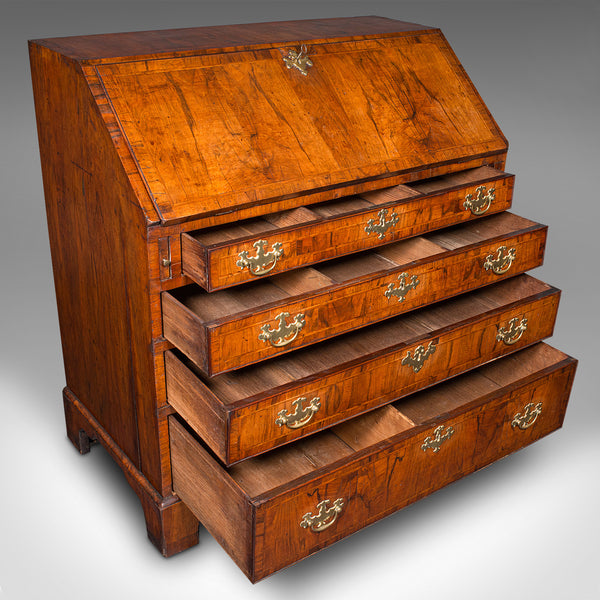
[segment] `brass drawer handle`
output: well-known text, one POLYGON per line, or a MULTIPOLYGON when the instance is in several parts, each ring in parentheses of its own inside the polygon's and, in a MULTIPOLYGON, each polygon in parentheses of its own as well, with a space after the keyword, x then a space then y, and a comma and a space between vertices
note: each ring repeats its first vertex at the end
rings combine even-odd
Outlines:
POLYGON ((284 254, 282 244, 278 242, 274 242, 272 250, 265 252, 265 249, 268 244, 267 240, 258 240, 253 245, 256 250, 256 256, 251 257, 246 250, 239 253, 239 259, 235 264, 243 271, 246 267, 252 275, 257 276, 263 275, 269 273, 276 265, 278 259, 284 254))
POLYGON ((473 215, 478 216, 485 214, 490 207, 492 202, 495 200, 495 188, 491 188, 486 194, 486 187, 482 185, 476 188, 475 193, 475 199, 472 194, 467 194, 463 203, 464 210, 470 210, 473 215))
POLYGON ((508 271, 516 257, 516 249, 512 248, 507 252, 506 246, 501 246, 496 251, 496 258, 491 254, 487 256, 484 265, 483 265, 486 271, 490 269, 497 275, 502 275, 508 271))
POLYGON ((275 422, 280 427, 284 425, 291 429, 297 429, 302 427, 309 423, 314 415, 321 407, 320 398, 315 396, 306 407, 301 406, 308 399, 304 396, 292 401, 292 406, 295 407, 294 413, 288 415, 288 411, 284 409, 279 412, 275 422))
POLYGON ((389 220, 385 221, 389 210, 385 209, 381 209, 378 214, 379 222, 377 222, 373 219, 369 219, 365 228, 365 232, 370 235, 372 233, 377 233, 380 240, 384 238, 387 230, 395 226, 398 222, 399 218, 395 211, 393 212, 389 220))
POLYGON ((520 322, 518 316, 509 321, 508 328, 499 327, 496 339, 498 342, 502 341, 507 345, 511 345, 515 343, 520 339, 527 328, 528 322, 527 318, 523 318, 520 322))
POLYGON ((292 342, 303 328, 305 324, 305 318, 304 314, 300 313, 296 315, 289 324, 285 321, 291 316, 288 312, 282 312, 274 318, 279 322, 278 328, 274 330, 270 328, 268 323, 261 326, 260 331, 262 332, 258 335, 258 339, 266 343, 268 342, 275 347, 282 347, 292 342))
POLYGON ((305 45, 302 45, 299 51, 295 50, 289 50, 287 55, 282 58, 288 69, 295 68, 301 72, 305 77, 308 73, 308 68, 312 67, 313 63, 306 54, 307 50, 305 45))
POLYGON ((511 423, 512 428, 518 427, 523 430, 524 430, 530 427, 536 422, 537 418, 541 413, 543 402, 538 402, 535 406, 534 403, 528 403, 524 408, 522 413, 516 413, 511 423))
POLYGON ((416 288, 420 282, 417 276, 413 275, 409 284, 406 283, 407 273, 403 272, 398 277, 400 282, 397 287, 395 283, 390 283, 384 293, 385 296, 389 299, 393 296, 397 297, 398 302, 403 302, 407 293, 412 289, 416 288))
POLYGON ((324 530, 331 526, 336 520, 338 516, 341 512, 344 505, 344 498, 338 498, 331 505, 331 501, 327 499, 322 501, 317 504, 318 513, 314 515, 311 513, 306 513, 303 517, 300 523, 300 527, 307 528, 314 532, 319 532, 324 530))
POLYGON ((424 363, 435 351, 437 347, 430 341, 427 348, 420 344, 414 351, 414 355, 411 356, 411 352, 409 350, 401 363, 403 365, 410 365, 415 373, 420 371, 424 363))
POLYGON ((435 453, 439 452, 442 443, 447 440, 453 435, 455 431, 453 427, 449 426, 443 434, 444 429, 444 425, 440 425, 434 430, 434 434, 433 439, 430 435, 426 438, 420 448, 425 452, 431 448, 434 454, 435 453))

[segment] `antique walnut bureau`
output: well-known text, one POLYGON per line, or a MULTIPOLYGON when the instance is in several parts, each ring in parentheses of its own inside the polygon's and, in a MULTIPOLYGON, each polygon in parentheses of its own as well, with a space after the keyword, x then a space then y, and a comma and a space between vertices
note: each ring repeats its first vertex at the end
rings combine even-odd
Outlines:
POLYGON ((439 30, 377 17, 364 17, 49 39, 29 43, 46 202, 67 383, 64 400, 68 436, 82 454, 97 440, 112 454, 141 500, 151 541, 167 556, 197 543, 200 521, 254 582, 561 427, 577 361, 541 342, 552 334, 560 291, 524 273, 542 264, 547 228, 510 212, 514 177, 504 172, 506 140, 439 30))

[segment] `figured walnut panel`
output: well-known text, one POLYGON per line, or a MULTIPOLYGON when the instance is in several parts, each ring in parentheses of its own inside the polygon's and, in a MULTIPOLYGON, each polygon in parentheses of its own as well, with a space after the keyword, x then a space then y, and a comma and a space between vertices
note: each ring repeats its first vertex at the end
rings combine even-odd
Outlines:
POLYGON ((269 49, 181 58, 99 65, 97 72, 164 222, 224 212, 288 196, 296 196, 331 186, 340 186, 356 180, 366 180, 441 164, 459 163, 477 157, 505 152, 506 142, 441 34, 430 32, 415 36, 311 45, 309 52, 313 65, 307 77, 283 63, 290 48, 269 49))
POLYGON ((147 216, 139 205, 124 168, 115 151, 112 138, 98 112, 91 92, 81 73, 70 63, 43 47, 31 43, 30 52, 50 242, 67 385, 121 449, 159 492, 166 493, 170 490, 170 471, 167 457, 161 454, 158 441, 159 427, 156 411, 149 289, 146 236, 147 216))

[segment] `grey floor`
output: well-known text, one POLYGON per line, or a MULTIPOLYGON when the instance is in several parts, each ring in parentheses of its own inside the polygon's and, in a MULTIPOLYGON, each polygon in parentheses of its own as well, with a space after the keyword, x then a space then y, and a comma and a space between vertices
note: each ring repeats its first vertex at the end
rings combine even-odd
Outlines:
POLYGON ((12 599, 129 598, 365 598, 376 593, 391 598, 505 598, 598 600, 600 460, 598 390, 599 284, 597 255, 599 204, 597 181, 600 132, 600 11, 598 2, 360 2, 228 2, 89 2, 1 2, 0 7, 0 128, 2 308, 1 412, 0 429, 2 485, 0 492, 0 596, 12 599), (553 344, 581 360, 564 428, 535 445, 453 485, 253 587, 211 537, 202 530, 200 545, 168 560, 162 559, 146 539, 142 511, 119 470, 100 447, 81 458, 64 435, 60 390, 64 384, 26 49, 27 38, 200 25, 363 14, 376 14, 441 27, 510 143, 507 170, 517 175, 513 212, 550 225, 545 264, 532 274, 564 290, 553 344))

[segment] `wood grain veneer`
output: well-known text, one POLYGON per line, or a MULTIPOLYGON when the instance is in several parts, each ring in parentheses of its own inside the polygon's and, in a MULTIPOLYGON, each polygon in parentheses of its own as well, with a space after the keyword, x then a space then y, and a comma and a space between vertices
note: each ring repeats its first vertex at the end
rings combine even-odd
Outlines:
POLYGON ((337 41, 378 37, 396 36, 403 33, 433 29, 426 26, 378 16, 360 16, 244 24, 238 24, 172 29, 62 37, 48 39, 32 40, 34 44, 42 45, 72 60, 87 64, 147 59, 168 56, 181 56, 202 53, 218 53, 251 47, 276 47, 280 45, 299 41, 332 39, 337 41))
POLYGON ((133 485, 145 510, 149 535, 163 553, 168 554, 197 543, 197 522, 172 494, 165 418, 157 414, 156 372, 152 348, 151 281, 148 259, 146 220, 115 151, 111 138, 96 109, 88 87, 76 66, 42 46, 31 44, 30 53, 48 224, 67 388, 64 394, 73 399, 66 414, 69 436, 74 442, 80 439, 80 431, 109 448, 118 448, 112 454, 125 472, 136 471, 143 486, 133 485), (77 423, 88 423, 77 431, 77 423))
POLYGON ((217 214, 283 197, 307 198, 313 191, 358 180, 372 181, 431 165, 454 165, 473 157, 489 157, 506 151, 506 142, 440 32, 426 31, 404 36, 343 42, 311 43, 308 52, 313 65, 308 76, 287 67, 283 59, 298 46, 193 56, 97 65, 96 70, 126 142, 135 150, 137 164, 163 223, 206 214, 217 214))

